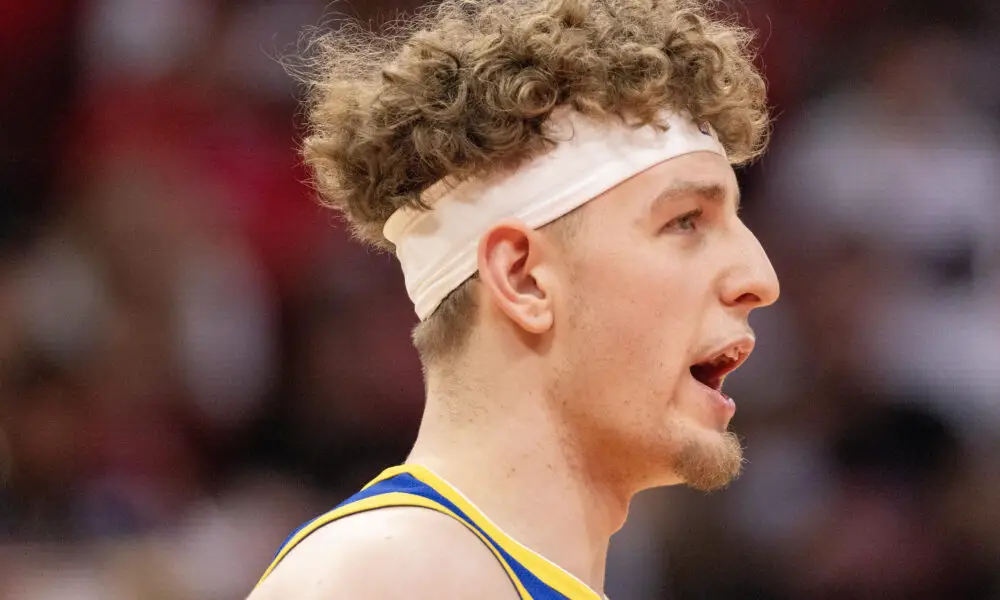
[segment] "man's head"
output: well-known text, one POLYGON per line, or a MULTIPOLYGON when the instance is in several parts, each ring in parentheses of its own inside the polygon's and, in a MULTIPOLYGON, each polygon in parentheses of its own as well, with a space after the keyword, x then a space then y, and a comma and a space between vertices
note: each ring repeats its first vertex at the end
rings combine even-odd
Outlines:
POLYGON ((736 216, 737 188, 731 165, 754 158, 764 147, 768 125, 762 80, 750 62, 747 32, 709 16, 704 5, 693 0, 480 0, 446 0, 438 8, 401 27, 393 37, 377 38, 341 31, 319 40, 318 76, 311 81, 310 132, 304 150, 324 198, 347 214, 360 238, 392 249, 382 232, 386 222, 399 209, 434 208, 424 195, 439 180, 483 180, 517 170, 559 144, 546 125, 562 109, 596 120, 664 129, 663 111, 687 114, 693 123, 710 123, 725 153, 692 152, 669 159, 624 180, 567 215, 535 230, 516 219, 498 219, 480 235, 476 249, 476 274, 457 286, 418 324, 413 337, 428 374, 459 371, 469 355, 517 363, 520 372, 566 402, 555 408, 576 439, 626 465, 646 464, 644 485, 683 481, 706 490, 726 482, 739 470, 740 450, 732 435, 725 433, 733 406, 713 389, 723 368, 704 366, 721 354, 742 358, 750 347, 747 313, 776 299, 777 282, 762 249, 736 216))

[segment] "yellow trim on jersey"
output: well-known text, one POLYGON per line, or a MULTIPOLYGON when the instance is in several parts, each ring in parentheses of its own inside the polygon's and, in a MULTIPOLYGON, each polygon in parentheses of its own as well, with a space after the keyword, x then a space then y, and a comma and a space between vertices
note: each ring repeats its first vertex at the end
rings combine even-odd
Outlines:
POLYGON ((453 503, 474 521, 478 526, 519 563, 548 585, 568 598, 589 598, 596 600, 605 600, 581 581, 569 573, 507 535, 494 524, 476 507, 452 486, 424 466, 408 464, 388 469, 375 482, 403 473, 408 473, 430 486, 453 503))
MULTIPOLYGON (((483 534, 461 517, 446 507, 422 496, 400 492, 391 492, 366 498, 330 511, 311 522, 288 541, 271 563, 258 582, 257 587, 266 579, 287 554, 309 535, 325 525, 344 517, 361 512, 380 508, 410 506, 428 508, 449 516, 466 526, 471 531, 487 546, 501 564, 523 600, 533 600, 505 559, 483 534)), ((365 489, 404 470, 388 476, 384 473, 363 488, 365 489)))

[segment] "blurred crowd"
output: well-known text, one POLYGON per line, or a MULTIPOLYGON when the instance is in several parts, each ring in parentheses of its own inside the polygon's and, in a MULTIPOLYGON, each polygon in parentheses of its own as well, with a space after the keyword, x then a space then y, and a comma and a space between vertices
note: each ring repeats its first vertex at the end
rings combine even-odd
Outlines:
MULTIPOLYGON (((95 599, 220 600, 244 597, 290 529, 334 505, 385 467, 402 461, 415 435, 423 400, 420 368, 407 336, 415 320, 393 260, 353 244, 339 218, 317 207, 297 155, 297 90, 279 61, 300 46, 303 28, 352 16, 379 26, 420 1, 373 0, 37 0, 0 3, 0 600, 95 599)), ((607 595, 616 599, 1000 599, 1000 356, 1000 226, 1000 4, 986 0, 746 0, 730 4, 737 16, 760 31, 760 55, 777 117, 772 150, 741 174, 746 220, 762 239, 783 282, 782 301, 753 319, 759 345, 752 361, 730 380, 739 411, 733 427, 747 442, 748 472, 727 491, 707 496, 675 488, 644 493, 635 501, 629 523, 613 540, 607 595)))

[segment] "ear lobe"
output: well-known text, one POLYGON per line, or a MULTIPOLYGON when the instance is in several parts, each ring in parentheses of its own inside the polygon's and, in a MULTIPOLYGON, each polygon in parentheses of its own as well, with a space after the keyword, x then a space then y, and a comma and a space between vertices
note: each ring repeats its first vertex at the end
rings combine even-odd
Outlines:
POLYGON ((484 287, 490 301, 510 319, 528 333, 541 334, 549 330, 553 323, 551 295, 540 265, 545 254, 544 242, 539 234, 519 221, 511 219, 497 224, 483 235, 478 246, 478 263, 480 282, 484 287))

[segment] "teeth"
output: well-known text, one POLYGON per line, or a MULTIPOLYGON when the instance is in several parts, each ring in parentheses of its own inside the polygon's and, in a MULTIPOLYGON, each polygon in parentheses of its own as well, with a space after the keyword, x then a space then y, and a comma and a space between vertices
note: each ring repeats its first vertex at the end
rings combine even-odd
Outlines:
POLYGON ((716 365, 726 362, 736 362, 739 358, 739 351, 734 348, 727 350, 721 354, 712 359, 711 364, 716 365))

